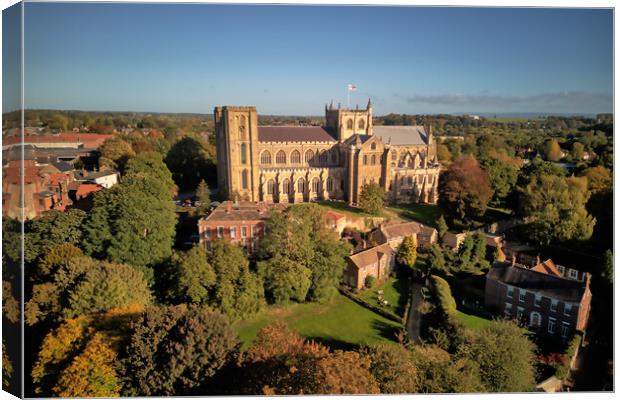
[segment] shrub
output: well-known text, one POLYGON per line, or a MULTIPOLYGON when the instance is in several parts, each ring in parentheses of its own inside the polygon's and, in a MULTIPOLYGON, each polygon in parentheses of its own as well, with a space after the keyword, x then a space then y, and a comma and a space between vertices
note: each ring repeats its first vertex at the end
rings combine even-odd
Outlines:
POLYGON ((431 275, 431 288, 438 302, 438 305, 445 316, 455 315, 456 311, 456 303, 452 295, 450 287, 447 281, 442 278, 435 275, 431 275))
POLYGON ((365 279, 365 286, 368 288, 372 288, 374 285, 376 281, 376 279, 374 276, 370 275, 367 275, 365 279))

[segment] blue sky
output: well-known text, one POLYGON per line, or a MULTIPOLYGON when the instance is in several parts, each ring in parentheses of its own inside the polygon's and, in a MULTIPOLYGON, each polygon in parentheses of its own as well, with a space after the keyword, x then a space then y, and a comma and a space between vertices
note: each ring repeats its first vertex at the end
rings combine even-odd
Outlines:
POLYGON ((365 105, 369 96, 373 99, 375 114, 398 113, 520 112, 591 113, 612 111, 613 85, 612 10, 436 8, 402 7, 183 5, 179 4, 93 4, 25 3, 25 95, 27 108, 210 113, 215 105, 256 105, 261 114, 321 115, 326 101, 347 102, 346 84, 355 83, 359 90, 351 95, 351 104, 365 105))

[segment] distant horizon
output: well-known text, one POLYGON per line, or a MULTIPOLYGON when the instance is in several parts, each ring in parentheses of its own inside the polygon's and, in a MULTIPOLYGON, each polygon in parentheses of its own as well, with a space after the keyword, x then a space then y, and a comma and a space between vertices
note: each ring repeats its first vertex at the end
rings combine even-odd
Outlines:
MULTIPOLYGON (((597 8, 505 8, 471 7, 271 5, 124 3, 60 3, 24 2, 25 109, 151 110, 155 112, 202 113, 218 104, 260 104, 263 115, 310 115, 332 99, 335 103, 364 105, 370 96, 376 113, 463 114, 476 109, 496 109, 485 113, 529 113, 532 109, 551 114, 593 114, 613 111, 613 10, 597 8), (357 85, 356 92, 347 93, 347 84, 357 85)), ((20 73, 15 40, 20 29, 14 6, 3 11, 5 60, 3 111, 19 108, 15 78, 20 73)))

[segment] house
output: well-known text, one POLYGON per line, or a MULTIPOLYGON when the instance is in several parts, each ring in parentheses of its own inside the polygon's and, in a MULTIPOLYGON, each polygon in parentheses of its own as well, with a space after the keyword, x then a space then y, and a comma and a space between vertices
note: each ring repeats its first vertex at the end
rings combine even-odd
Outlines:
POLYGON ((119 179, 119 173, 114 170, 109 169, 101 171, 93 172, 86 175, 86 180, 93 182, 96 184, 100 185, 105 188, 108 189, 117 184, 119 179))
POLYGON ((406 236, 416 236, 418 247, 429 249, 437 240, 438 235, 436 229, 414 221, 412 222, 399 223, 382 225, 370 234, 370 240, 376 244, 381 244, 388 243, 395 251, 406 236))
POLYGON ((514 257, 512 262, 502 262, 496 261, 486 277, 485 292, 485 305, 489 311, 505 317, 522 321, 532 330, 543 336, 559 337, 563 340, 569 340, 576 331, 584 331, 588 322, 591 300, 590 281, 591 277, 589 273, 585 273, 556 264, 549 259, 530 268, 515 262, 514 257))
POLYGON ((198 222, 199 241, 206 249, 210 250, 214 240, 221 239, 243 246, 250 254, 255 252, 259 242, 265 235, 265 223, 268 217, 268 211, 276 207, 260 202, 238 202, 226 201, 222 203, 206 217, 201 218, 198 222))
POLYGON ((328 228, 334 230, 340 235, 341 235, 344 230, 346 226, 347 220, 345 215, 331 210, 329 210, 325 213, 326 223, 328 228))
POLYGON ((450 248, 454 251, 458 250, 464 241, 468 234, 464 232, 460 233, 446 232, 442 238, 442 242, 444 246, 448 246, 450 248))
POLYGON ((90 211, 93 206, 93 202, 94 194, 104 189, 104 187, 98 184, 92 183, 85 183, 75 182, 71 187, 69 193, 72 199, 73 203, 73 207, 86 211, 90 211))
POLYGON ((343 283, 348 286, 357 290, 361 289, 365 286, 366 276, 374 276, 377 280, 381 280, 386 277, 393 271, 395 263, 395 253, 389 243, 386 243, 360 252, 347 257, 345 270, 343 276, 343 283))

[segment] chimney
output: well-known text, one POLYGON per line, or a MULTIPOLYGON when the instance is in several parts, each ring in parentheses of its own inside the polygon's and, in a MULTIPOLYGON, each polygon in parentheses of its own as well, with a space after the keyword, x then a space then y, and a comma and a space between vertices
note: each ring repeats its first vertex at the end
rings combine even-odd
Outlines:
POLYGON ((536 257, 536 265, 539 265, 541 263, 540 260, 540 256, 539 253, 536 257))

